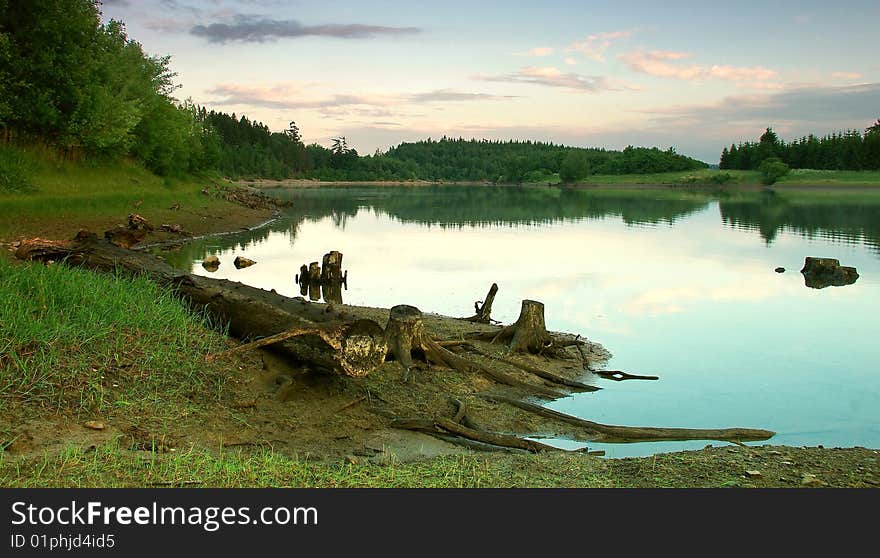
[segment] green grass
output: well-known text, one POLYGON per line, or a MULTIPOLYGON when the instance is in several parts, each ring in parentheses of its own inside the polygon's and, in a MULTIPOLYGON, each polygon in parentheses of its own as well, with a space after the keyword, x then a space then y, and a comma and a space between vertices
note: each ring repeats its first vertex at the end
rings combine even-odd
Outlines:
POLYGON ((0 376, 0 402, 3 406, 37 408, 50 413, 104 413, 112 409, 135 413, 149 412, 154 417, 173 416, 195 393, 201 398, 219 396, 224 380, 219 373, 204 369, 203 354, 223 348, 224 336, 210 329, 206 318, 189 312, 170 290, 161 288, 144 278, 97 274, 60 265, 24 264, 18 266, 0 258, 0 376))
POLYGON ((34 222, 32 229, 50 228, 52 224, 69 220, 84 222, 106 219, 122 220, 137 207, 139 212, 153 209, 166 209, 175 204, 192 207, 221 202, 203 195, 200 190, 210 183, 219 181, 217 177, 199 177, 165 178, 155 175, 136 162, 124 160, 62 161, 41 150, 0 146, 0 238, 8 238, 34 222), (17 176, 15 184, 26 184, 26 187, 2 187, 5 175, 17 176))
POLYGON ((70 448, 58 455, 21 462, 5 461, 0 451, 0 486, 37 487, 123 487, 168 486, 247 487, 359 487, 376 488, 409 487, 415 488, 594 487, 610 486, 611 480, 601 473, 603 466, 601 460, 562 454, 550 454, 542 456, 498 456, 475 454, 444 456, 407 463, 391 462, 383 464, 322 463, 283 455, 267 450, 248 452, 239 450, 214 453, 201 449, 162 454, 130 451, 113 442, 93 449, 70 448))
POLYGON ((815 185, 820 186, 827 185, 880 186, 880 171, 843 171, 800 169, 792 169, 789 173, 778 180, 777 184, 800 185, 815 185))

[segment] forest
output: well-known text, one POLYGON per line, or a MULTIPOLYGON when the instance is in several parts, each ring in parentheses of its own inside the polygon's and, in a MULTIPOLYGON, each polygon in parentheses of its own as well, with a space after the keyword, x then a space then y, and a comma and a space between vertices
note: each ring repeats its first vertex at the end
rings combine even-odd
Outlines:
POLYGON ((777 159, 789 167, 795 169, 840 170, 880 170, 880 119, 862 133, 857 130, 849 130, 818 137, 812 134, 788 143, 780 139, 772 129, 767 127, 757 142, 747 142, 731 145, 729 149, 725 147, 721 153, 719 168, 724 169, 747 170, 758 169, 766 159, 777 159))

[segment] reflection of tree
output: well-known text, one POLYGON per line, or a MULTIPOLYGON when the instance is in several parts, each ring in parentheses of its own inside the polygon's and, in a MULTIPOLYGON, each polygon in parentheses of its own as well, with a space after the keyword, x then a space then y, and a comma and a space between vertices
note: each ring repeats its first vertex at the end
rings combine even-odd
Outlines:
POLYGON ((749 230, 757 230, 762 238, 769 244, 773 242, 781 230, 789 230, 808 238, 821 237, 849 243, 865 243, 880 252, 880 196, 839 195, 826 197, 800 197, 779 193, 761 193, 720 201, 720 209, 723 222, 728 225, 749 230))
POLYGON ((368 209, 376 214, 385 214, 404 222, 413 222, 444 227, 518 225, 525 225, 611 216, 620 216, 626 224, 671 223, 706 206, 709 197, 670 195, 664 192, 649 193, 605 192, 600 194, 593 191, 555 188, 509 187, 451 187, 440 186, 417 188, 378 188, 370 189, 361 187, 295 191, 285 191, 286 196, 292 198, 297 212, 307 214, 311 219, 331 216, 337 226, 344 226, 347 217, 356 215, 359 209, 368 209))

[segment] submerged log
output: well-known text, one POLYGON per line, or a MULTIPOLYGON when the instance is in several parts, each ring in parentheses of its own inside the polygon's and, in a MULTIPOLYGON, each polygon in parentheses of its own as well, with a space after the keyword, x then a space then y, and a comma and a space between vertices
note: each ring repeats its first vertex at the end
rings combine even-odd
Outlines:
POLYGON ((353 320, 337 311, 316 307, 303 301, 235 282, 189 274, 173 268, 163 261, 147 253, 123 249, 93 235, 80 233, 75 240, 66 243, 48 242, 37 239, 21 243, 17 254, 24 259, 64 259, 69 264, 112 273, 117 270, 146 275, 158 283, 171 286, 195 307, 206 311, 221 323, 228 325, 230 335, 246 340, 266 337, 297 328, 313 328, 313 330, 271 345, 272 349, 287 355, 311 368, 349 376, 364 376, 383 363, 387 350, 384 331, 380 325, 370 320, 353 320), (328 322, 343 322, 349 324, 347 328, 340 327, 336 341, 331 343, 322 333, 328 322))

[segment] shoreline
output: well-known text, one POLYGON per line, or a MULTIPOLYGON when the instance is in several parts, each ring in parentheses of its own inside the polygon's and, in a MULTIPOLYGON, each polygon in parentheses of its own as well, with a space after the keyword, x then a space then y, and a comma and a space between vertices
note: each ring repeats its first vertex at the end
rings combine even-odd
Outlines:
POLYGON ((487 181, 436 181, 424 180, 400 181, 327 181, 308 179, 290 179, 280 180, 255 179, 229 181, 231 185, 263 189, 307 189, 327 187, 349 187, 353 186, 370 187, 441 187, 446 186, 457 187, 464 186, 520 188, 539 188, 552 187, 564 189, 642 189, 646 190, 659 189, 716 191, 808 191, 816 190, 857 191, 880 189, 880 184, 854 182, 810 183, 793 183, 779 182, 771 186, 755 183, 723 184, 698 183, 628 182, 582 182, 565 184, 559 183, 494 183, 487 181))

